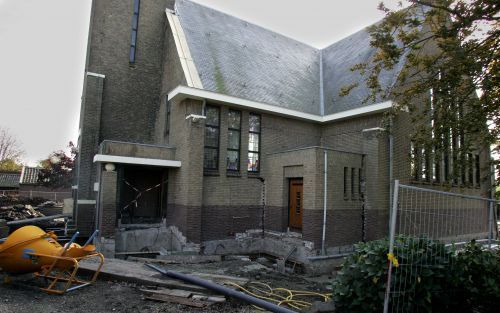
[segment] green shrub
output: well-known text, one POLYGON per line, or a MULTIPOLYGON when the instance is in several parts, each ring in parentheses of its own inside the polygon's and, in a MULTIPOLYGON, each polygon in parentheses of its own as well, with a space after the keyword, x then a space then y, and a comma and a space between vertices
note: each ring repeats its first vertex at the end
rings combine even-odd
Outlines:
MULTIPOLYGON (((450 302, 450 298, 447 292, 447 284, 450 278, 448 269, 452 255, 445 249, 444 245, 436 241, 423 238, 399 237, 395 239, 394 254, 401 266, 394 268, 391 283, 398 290, 404 290, 404 293, 398 294, 399 301, 393 301, 392 305, 397 304, 399 312, 415 311, 428 312, 446 312, 450 302), (405 264, 414 264, 409 267, 405 264)), ((355 313, 382 312, 387 279, 388 258, 387 254, 389 245, 387 240, 380 240, 356 245, 356 252, 346 259, 333 284, 333 298, 338 312, 344 312, 355 313)))
POLYGON ((452 284, 453 284, 456 312, 498 312, 500 309, 500 251, 492 252, 483 249, 473 241, 462 250, 457 253, 454 259, 454 264, 452 269, 453 275, 452 284))

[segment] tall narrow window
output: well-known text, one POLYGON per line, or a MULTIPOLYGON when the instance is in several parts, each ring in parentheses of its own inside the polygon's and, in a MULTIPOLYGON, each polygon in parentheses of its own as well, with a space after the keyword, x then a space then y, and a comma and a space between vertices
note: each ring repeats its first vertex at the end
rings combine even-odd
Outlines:
POLYGON ((356 199, 356 195, 355 180, 356 173, 355 168, 351 168, 351 198, 352 200, 356 199))
POLYGON ((227 170, 234 171, 239 171, 240 167, 240 142, 241 120, 241 112, 233 110, 229 110, 228 115, 228 135, 227 158, 227 162, 226 166, 227 170))
POLYGON ((219 149, 220 117, 220 111, 218 107, 211 106, 207 105, 205 111, 206 118, 205 125, 205 135, 204 158, 204 169, 211 170, 217 170, 218 168, 219 149))
POLYGON ((139 16, 140 0, 134 0, 134 10, 132 20, 131 40, 129 56, 129 63, 134 65, 136 57, 137 40, 138 24, 139 16))
POLYGON ((411 141, 410 146, 410 163, 411 177, 415 180, 419 180, 419 167, 418 150, 416 146, 415 142, 411 141))
POLYGON ((480 170, 480 159, 478 154, 476 154, 475 157, 475 166, 476 186, 480 186, 481 175, 480 170))
POLYGON ((249 118, 249 136, 248 159, 248 163, 247 167, 249 172, 259 172, 260 168, 260 149, 261 123, 261 119, 260 115, 250 113, 249 118))
POLYGON ((167 98, 166 103, 166 111, 165 128, 165 135, 168 139, 169 138, 170 130, 170 121, 171 107, 171 103, 170 103, 167 98))
POLYGON ((362 191, 362 170, 360 167, 358 170, 358 193, 361 199, 362 191))
POLYGON ((468 183, 470 186, 474 185, 474 171, 473 162, 474 162, 473 158, 473 154, 469 153, 467 155, 467 165, 468 179, 468 183))
POLYGON ((343 185, 344 200, 347 200, 348 198, 348 167, 344 167, 343 185))

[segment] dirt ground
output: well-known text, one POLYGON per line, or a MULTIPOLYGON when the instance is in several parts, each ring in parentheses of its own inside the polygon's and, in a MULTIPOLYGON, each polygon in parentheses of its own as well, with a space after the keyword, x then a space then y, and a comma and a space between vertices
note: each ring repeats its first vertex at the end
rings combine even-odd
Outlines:
MULTIPOLYGON (((138 290, 145 287, 128 283, 103 281, 99 280, 95 285, 89 286, 61 296, 45 294, 38 289, 40 281, 29 276, 14 277, 11 284, 0 284, 0 313, 23 312, 31 313, 62 312, 72 312, 76 313, 85 312, 99 313, 104 312, 187 312, 216 312, 220 313, 227 312, 245 313, 256 312, 261 312, 247 304, 231 299, 222 304, 215 304, 207 308, 199 309, 171 303, 162 303, 145 300, 143 294, 138 290)), ((298 290, 306 290, 324 292, 328 292, 329 278, 310 280, 301 275, 295 274, 279 274, 270 267, 264 267, 259 263, 252 261, 233 260, 216 263, 183 265, 168 265, 169 269, 186 273, 193 272, 198 272, 238 276, 248 278, 252 281, 264 282, 275 288, 280 287, 298 290)))

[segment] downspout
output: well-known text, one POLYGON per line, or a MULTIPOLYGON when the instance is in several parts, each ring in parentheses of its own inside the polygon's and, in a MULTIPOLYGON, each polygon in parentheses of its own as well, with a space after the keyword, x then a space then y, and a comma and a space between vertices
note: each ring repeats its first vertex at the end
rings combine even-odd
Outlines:
POLYGON ((393 123, 392 116, 389 121, 389 184, 390 186, 389 205, 390 219, 391 217, 392 211, 391 209, 393 205, 394 184, 393 183, 394 178, 393 175, 393 159, 394 143, 394 139, 392 133, 393 123))
POLYGON ((324 172, 323 170, 324 175, 323 206, 323 219, 322 238, 322 242, 321 246, 322 254, 326 255, 325 241, 326 237, 326 228, 327 208, 327 152, 328 151, 324 150, 324 172))

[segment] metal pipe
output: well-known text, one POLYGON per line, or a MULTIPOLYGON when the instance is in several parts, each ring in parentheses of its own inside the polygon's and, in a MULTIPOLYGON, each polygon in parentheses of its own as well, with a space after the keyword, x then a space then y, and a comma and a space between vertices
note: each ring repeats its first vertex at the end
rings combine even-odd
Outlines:
POLYGON ((87 241, 84 245, 83 247, 84 247, 91 243, 92 242, 99 232, 99 231, 100 230, 96 229, 93 234, 89 237, 87 241))
POLYGON ((67 250, 76 239, 78 237, 79 233, 80 232, 76 231, 68 243, 64 246, 63 250, 60 255, 60 256, 64 256, 64 254, 65 254, 67 250))
MULTIPOLYGON (((399 184, 399 180, 395 180, 394 187, 393 202, 391 218, 390 223, 389 251, 389 255, 392 255, 394 250, 394 241, 396 222, 396 217, 398 205, 399 184)), ((394 262, 390 261, 389 266, 387 278, 386 290, 384 300, 384 308, 383 313, 388 313, 389 305, 389 299, 391 287, 391 278, 393 263, 394 262)))
POLYGON ((494 206, 493 207, 494 202, 490 200, 489 205, 489 215, 488 222, 489 226, 488 237, 488 249, 491 250, 492 241, 493 237, 493 223, 494 217, 493 219, 494 214, 494 210, 493 212, 494 206))
POLYGON ((71 216, 71 214, 59 214, 57 215, 47 216, 35 218, 19 220, 11 221, 7 222, 7 226, 16 225, 30 224, 34 222, 50 220, 61 218, 66 218, 71 216))
POLYGON ((324 192, 323 199, 323 217, 322 238, 321 248, 323 256, 324 255, 326 255, 326 249, 325 245, 326 235, 326 229, 327 209, 327 165, 328 167, 327 160, 327 152, 328 151, 324 150, 324 187, 323 194, 324 192))
POLYGON ((296 312, 269 302, 263 300, 223 286, 213 282, 189 275, 184 274, 164 269, 152 264, 147 264, 145 265, 155 270, 168 277, 180 280, 209 289, 221 294, 238 299, 257 306, 272 312, 279 313, 296 313, 296 312))

